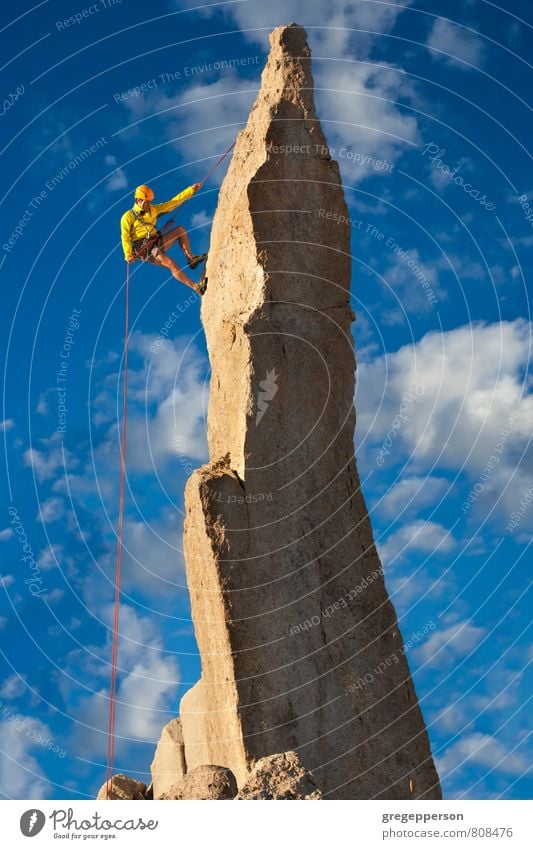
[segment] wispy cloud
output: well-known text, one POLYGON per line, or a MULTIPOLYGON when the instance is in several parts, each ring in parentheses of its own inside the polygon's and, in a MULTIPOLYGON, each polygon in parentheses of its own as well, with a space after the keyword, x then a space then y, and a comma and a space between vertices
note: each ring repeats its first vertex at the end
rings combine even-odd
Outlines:
POLYGON ((443 756, 437 759, 437 766, 440 774, 444 779, 449 774, 459 769, 463 770, 468 766, 482 767, 488 770, 494 769, 507 775, 520 776, 531 772, 532 767, 529 758, 522 754, 519 746, 517 751, 511 751, 517 746, 517 741, 504 743, 496 737, 479 732, 464 736, 446 750, 443 756))
POLYGON ((415 513, 419 515, 426 506, 435 506, 441 496, 449 486, 449 482, 444 478, 429 475, 428 477, 409 476, 397 481, 393 485, 380 500, 378 509, 380 516, 396 518, 400 515, 406 516, 415 513))
MULTIPOLYGON (((331 146, 348 148, 348 155, 338 157, 344 180, 352 185, 374 173, 367 161, 354 167, 353 153, 360 153, 392 163, 418 139, 418 125, 413 113, 402 108, 402 103, 419 100, 415 86, 399 68, 390 62, 373 63, 371 53, 381 34, 392 31, 398 17, 411 4, 411 0, 381 4, 367 2, 350 4, 335 0, 326 5, 315 0, 275 0, 271 3, 237 3, 226 7, 222 13, 237 23, 246 42, 268 48, 268 32, 285 20, 305 21, 314 58, 313 71, 317 104, 331 146)), ((133 120, 149 118, 144 126, 152 126, 154 121, 162 122, 168 139, 190 160, 217 155, 234 140, 237 130, 245 124, 259 85, 259 74, 253 83, 234 73, 226 73, 218 79, 198 83, 174 95, 159 91, 128 99, 125 104, 133 120)), ((221 180, 225 170, 224 165, 212 176, 215 182, 221 180)), ((201 10, 203 15, 211 15, 215 7, 201 10)))
POLYGON ((40 503, 39 511, 36 517, 37 520, 41 520, 45 525, 57 521, 63 517, 65 512, 65 505, 63 499, 59 497, 51 497, 40 503))
MULTIPOLYGON (((207 458, 205 423, 208 388, 206 380, 207 364, 205 358, 189 340, 181 337, 159 340, 157 336, 137 333, 132 336, 130 347, 131 354, 140 358, 140 364, 131 366, 129 381, 130 412, 128 422, 129 470, 161 472, 164 464, 173 458, 184 464, 191 460, 202 461, 207 458)), ((118 440, 117 427, 113 424, 95 454, 97 463, 116 466, 119 457, 117 445, 118 440)), ((104 387, 99 395, 101 407, 113 411, 112 388, 104 387)), ((112 376, 105 381, 110 387, 114 385, 116 377, 112 376)))
POLYGON ((395 464, 408 460, 410 473, 421 477, 437 464, 439 468, 455 471, 475 483, 500 441, 502 448, 493 473, 485 483, 483 498, 500 498, 498 515, 507 516, 520 500, 520 495, 526 490, 530 464, 528 446, 533 430, 533 397, 527 374, 530 358, 531 324, 523 319, 492 324, 477 322, 441 333, 429 332, 413 345, 403 346, 395 352, 360 362, 356 404, 358 415, 358 444, 365 453, 365 464, 374 465, 380 447, 388 435, 393 435, 386 461, 395 464), (411 406, 397 428, 393 429, 393 424, 411 387, 416 384, 420 389, 420 402, 411 406))
POLYGON ((418 661, 426 664, 430 667, 446 667, 452 665, 457 658, 466 657, 479 643, 486 634, 486 628, 476 626, 467 621, 462 621, 442 630, 435 631, 416 651, 418 661))
MULTIPOLYGON (((120 167, 115 167, 115 169, 107 180, 106 185, 107 190, 111 192, 125 189, 128 185, 128 180, 125 171, 120 167)), ((104 159, 105 164, 113 167, 117 165, 117 158, 113 155, 107 154, 104 159)))
MULTIPOLYGON (((156 742, 161 730, 175 710, 175 701, 179 684, 179 671, 175 656, 164 652, 162 638, 153 617, 142 616, 129 605, 122 604, 120 614, 120 667, 117 698, 117 728, 120 734, 122 755, 130 737, 131 745, 137 742, 156 742)), ((76 649, 68 658, 67 669, 76 669, 76 675, 83 674, 93 692, 76 703, 72 711, 79 724, 73 728, 70 745, 80 756, 95 755, 102 757, 105 750, 108 713, 108 690, 109 662, 98 663, 96 655, 110 656, 110 630, 104 646, 91 647, 91 655, 76 649)), ((58 685, 67 699, 76 702, 76 693, 71 682, 67 677, 59 677, 58 685)), ((113 611, 111 603, 105 603, 96 611, 111 626, 113 611)))
POLYGON ((442 525, 432 521, 416 520, 401 527, 393 533, 382 543, 378 546, 381 559, 387 566, 394 566, 403 561, 406 556, 416 552, 420 554, 436 554, 448 552, 454 548, 456 542, 452 534, 442 525))
POLYGON ((443 18, 439 18, 435 21, 429 35, 427 44, 433 58, 445 61, 449 64, 469 71, 469 64, 479 68, 483 65, 485 57, 485 47, 481 38, 456 24, 443 18))
POLYGON ((7 677, 2 684, 0 688, 0 697, 11 700, 22 696, 26 691, 26 683, 23 678, 19 674, 14 674, 7 677))
POLYGON ((15 713, 13 721, 3 721, 0 725, 0 748, 3 754, 0 760, 0 790, 6 798, 21 799, 47 799, 54 788, 45 776, 36 756, 43 749, 35 740, 49 738, 53 736, 49 726, 33 717, 15 713))
POLYGON ((51 437, 40 440, 43 447, 41 449, 29 448, 23 453, 23 462, 24 466, 32 468, 39 482, 43 482, 55 478, 59 470, 63 469, 65 462, 68 468, 76 467, 79 463, 79 459, 75 456, 67 449, 62 446, 61 439, 61 434, 55 433, 51 437))

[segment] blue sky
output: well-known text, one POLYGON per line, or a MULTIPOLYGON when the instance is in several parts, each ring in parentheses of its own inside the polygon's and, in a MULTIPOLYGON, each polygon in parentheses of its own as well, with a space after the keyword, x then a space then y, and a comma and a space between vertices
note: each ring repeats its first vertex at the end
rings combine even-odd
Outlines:
MULTIPOLYGON (((533 789, 527 713, 531 689, 528 579, 533 529, 531 347, 531 317, 527 283, 533 234, 533 181, 527 153, 530 79, 526 55, 531 15, 528 0, 508 0, 504 8, 484 0, 355 1, 253 0, 205 5, 165 2, 22 2, 9 8, 0 32, 4 62, 2 248, 3 437, 6 483, 0 520, 1 589, 0 790, 4 798, 86 798, 94 795, 105 777, 108 679, 118 496, 124 276, 118 226, 136 184, 149 182, 160 201, 202 178, 246 121, 267 55, 269 29, 293 20, 307 27, 312 51, 318 113, 342 172, 351 223, 353 261, 352 294, 358 362, 356 450, 364 492, 447 798, 529 798, 533 789)), ((181 538, 184 483, 191 469, 207 460, 204 419, 209 386, 208 362, 196 299, 163 271, 138 264, 132 267, 128 453, 116 769, 145 780, 157 738, 200 671, 185 585, 181 538)), ((205 250, 224 166, 179 213, 197 251, 205 250)))

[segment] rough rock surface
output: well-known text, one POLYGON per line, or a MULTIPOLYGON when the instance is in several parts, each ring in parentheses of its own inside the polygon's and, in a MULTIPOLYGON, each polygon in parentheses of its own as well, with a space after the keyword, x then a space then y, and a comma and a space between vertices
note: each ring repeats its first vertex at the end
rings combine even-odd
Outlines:
MULTIPOLYGON (((115 774, 111 780, 111 792, 110 799, 121 800, 145 800, 147 788, 144 783, 123 774, 115 774)), ((100 789, 97 796, 97 800, 107 800, 106 781, 100 789)))
POLYGON ((195 768, 185 775, 160 796, 160 800, 211 800, 234 799, 237 793, 237 785, 235 777, 229 769, 214 765, 203 765, 195 768))
POLYGON ((188 769, 206 762, 227 765, 242 787, 253 763, 276 752, 297 751, 304 769, 312 773, 325 798, 440 799, 440 787, 393 607, 388 597, 354 460, 354 356, 350 299, 350 227, 336 222, 340 215, 348 216, 337 163, 332 160, 314 106, 309 50, 304 29, 292 24, 271 33, 271 50, 259 93, 245 129, 239 133, 232 160, 222 186, 212 230, 208 265, 209 287, 201 306, 212 371, 208 419, 209 463, 192 474, 186 486, 185 554, 194 625, 202 662, 202 679, 183 697, 180 708, 188 769))
POLYGON ((183 737, 180 719, 176 718, 172 720, 163 728, 151 766, 154 799, 158 799, 184 776, 186 772, 183 737))
POLYGON ((271 799, 286 800, 317 800, 322 798, 322 794, 315 784, 312 776, 304 770, 296 752, 287 752, 266 757, 257 762, 237 796, 237 800, 267 800, 271 799))

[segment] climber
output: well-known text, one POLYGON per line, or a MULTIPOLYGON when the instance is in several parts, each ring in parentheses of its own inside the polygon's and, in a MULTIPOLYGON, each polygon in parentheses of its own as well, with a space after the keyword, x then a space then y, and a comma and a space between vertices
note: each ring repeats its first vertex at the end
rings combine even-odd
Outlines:
POLYGON ((207 258, 207 254, 192 255, 188 234, 182 226, 176 227, 165 233, 160 233, 155 226, 158 217, 173 210, 191 197, 200 189, 202 184, 195 183, 165 203, 151 204, 154 198, 154 193, 148 185, 142 185, 136 188, 134 194, 134 206, 121 216, 121 239, 126 262, 131 263, 138 259, 168 268, 176 279, 188 286, 201 295, 205 293, 207 282, 204 272, 198 285, 180 269, 175 262, 166 252, 177 240, 188 261, 188 267, 194 269, 207 258))

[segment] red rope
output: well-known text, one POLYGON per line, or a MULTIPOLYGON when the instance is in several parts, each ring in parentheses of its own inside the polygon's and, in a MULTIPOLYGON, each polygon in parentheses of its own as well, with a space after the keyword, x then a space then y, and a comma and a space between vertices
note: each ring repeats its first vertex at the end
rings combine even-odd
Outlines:
MULTIPOLYGON (((126 267, 125 302, 125 337, 123 391, 123 418, 122 429, 119 510, 117 533, 117 549, 115 579, 115 590, 111 670, 109 702, 108 739, 106 785, 106 798, 110 800, 112 791, 112 779, 114 763, 115 747, 116 691, 118 649, 119 635, 120 585, 122 561, 123 539, 123 524, 125 481, 126 441, 127 431, 127 389, 128 367, 129 313, 129 262, 126 267)), ((234 141, 211 168, 200 184, 203 185, 235 145, 234 141)), ((162 229, 174 222, 172 218, 162 229)), ((151 240, 155 242, 158 236, 151 240)))
POLYGON ((106 799, 111 798, 113 768, 114 764, 115 744, 116 690, 118 648, 119 634, 120 585, 122 561, 125 478, 126 445, 127 425, 127 389, 128 367, 129 319, 129 265, 127 263, 125 291, 125 332, 123 394, 123 410, 119 507, 117 535, 117 551, 115 577, 115 590, 113 632, 109 705, 108 741, 106 785, 106 799))
POLYGON ((212 167, 202 181, 200 185, 203 186, 207 180, 214 171, 221 163, 229 153, 236 143, 236 141, 234 141, 212 167))

